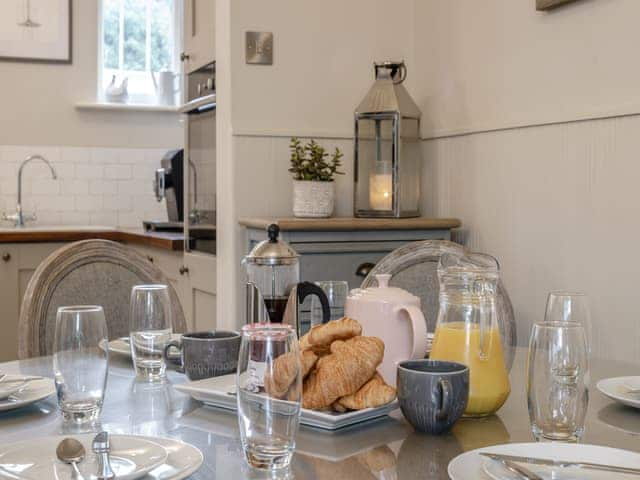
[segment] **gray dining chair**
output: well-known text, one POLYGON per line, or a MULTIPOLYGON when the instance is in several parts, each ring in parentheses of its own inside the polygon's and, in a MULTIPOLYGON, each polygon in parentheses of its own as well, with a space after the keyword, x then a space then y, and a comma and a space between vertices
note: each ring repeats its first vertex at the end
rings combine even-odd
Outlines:
MULTIPOLYGON (((439 307, 439 281, 437 275, 437 268, 440 257, 446 253, 462 255, 467 251, 462 245, 447 240, 427 240, 409 243, 393 251, 379 261, 370 271, 362 283, 361 288, 377 286, 376 274, 391 274, 389 285, 401 288, 410 292, 421 299, 421 306, 427 325, 427 331, 432 335, 435 329, 439 307)), ((497 314, 502 321, 499 322, 501 333, 507 346, 512 349, 517 345, 517 335, 513 309, 510 299, 501 280, 498 285, 497 298, 497 314)), ((513 360, 514 351, 506 352, 510 367, 513 360)))
POLYGON ((57 308, 67 305, 101 305, 104 309, 110 339, 129 335, 129 311, 130 293, 133 286, 139 284, 165 284, 169 286, 174 332, 184 332, 186 328, 185 317, 176 292, 162 272, 145 258, 131 249, 116 242, 105 240, 86 240, 69 244, 55 251, 38 266, 27 287, 22 303, 19 325, 18 355, 20 359, 52 354, 57 308))

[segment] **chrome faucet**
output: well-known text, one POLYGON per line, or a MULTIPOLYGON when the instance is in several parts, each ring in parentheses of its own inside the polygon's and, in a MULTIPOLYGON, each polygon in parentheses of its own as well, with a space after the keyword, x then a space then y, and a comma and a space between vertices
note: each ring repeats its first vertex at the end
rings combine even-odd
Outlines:
POLYGON ((57 174, 50 162, 40 155, 35 155, 31 155, 26 158, 19 167, 17 181, 17 202, 16 213, 12 214, 3 214, 2 219, 4 220, 13 222, 15 227, 22 227, 25 225, 25 221, 36 221, 36 214, 25 216, 22 209, 22 175, 24 167, 33 160, 40 160, 48 166, 51 172, 53 180, 57 179, 57 174))

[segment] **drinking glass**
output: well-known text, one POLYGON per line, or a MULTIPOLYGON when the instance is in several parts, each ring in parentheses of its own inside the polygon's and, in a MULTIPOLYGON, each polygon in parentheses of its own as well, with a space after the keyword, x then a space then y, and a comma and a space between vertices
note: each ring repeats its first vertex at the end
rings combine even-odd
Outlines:
POLYGON ((266 324, 249 324, 243 327, 237 374, 237 400, 240 435, 246 461, 251 467, 266 470, 277 470, 286 469, 290 464, 295 448, 295 438, 298 428, 301 404, 302 382, 299 347, 295 330, 290 325, 266 324), (288 381, 280 380, 278 389, 267 388, 278 375, 289 375, 288 381))
POLYGON ((163 353, 166 345, 171 340, 172 328, 171 307, 169 294, 167 285, 155 284, 157 285, 138 285, 133 287, 131 295, 130 314, 130 343, 132 357, 137 377, 149 381, 161 381, 165 378, 166 366, 163 353))
MULTIPOLYGON (((325 292, 329 303, 330 311, 330 320, 341 319, 344 315, 346 299, 349 292, 349 286, 347 281, 320 281, 315 283, 325 292)), ((313 296, 311 306, 311 326, 322 323, 323 316, 321 304, 317 296, 313 296)))
POLYGON ((64 420, 77 424, 93 423, 98 420, 102 408, 107 379, 108 363, 108 340, 107 329, 103 310, 101 306, 68 306, 58 308, 57 314, 54 341, 53 365, 58 401, 64 420))
POLYGON ((534 325, 530 340, 527 371, 527 394, 529 415, 533 434, 537 441, 546 440, 554 441, 577 442, 584 432, 584 424, 588 403, 589 367, 588 350, 584 326, 574 322, 545 322, 534 325))
POLYGON ((545 322, 574 322, 582 325, 585 330, 589 352, 592 348, 592 336, 590 310, 588 297, 586 294, 577 292, 550 292, 547 299, 545 315, 545 322))

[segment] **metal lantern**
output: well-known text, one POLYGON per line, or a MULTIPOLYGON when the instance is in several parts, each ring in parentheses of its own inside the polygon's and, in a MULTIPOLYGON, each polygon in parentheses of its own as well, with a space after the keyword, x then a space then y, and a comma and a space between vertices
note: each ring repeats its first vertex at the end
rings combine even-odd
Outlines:
POLYGON ((355 112, 355 136, 354 213, 356 217, 419 217, 420 181, 421 159, 420 128, 421 112, 402 84, 406 77, 407 70, 404 62, 374 63, 375 82, 355 112))

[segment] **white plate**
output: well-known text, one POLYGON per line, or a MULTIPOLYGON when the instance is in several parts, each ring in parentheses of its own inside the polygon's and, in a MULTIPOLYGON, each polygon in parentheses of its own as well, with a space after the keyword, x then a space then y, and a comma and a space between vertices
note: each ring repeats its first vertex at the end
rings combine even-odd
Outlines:
POLYGON ((164 464, 149 472, 142 480, 182 480, 187 478, 198 470, 202 465, 204 458, 202 452, 194 446, 184 442, 173 439, 157 437, 139 437, 156 443, 161 446, 167 451, 168 457, 164 464))
MULTIPOLYGON (((0 400, 0 411, 12 410, 18 408, 28 405, 46 398, 51 395, 56 393, 55 385, 53 380, 48 378, 45 378, 29 382, 22 388, 18 391, 14 393, 7 398, 0 400)), ((12 375, 8 375, 6 379, 19 378, 29 378, 24 376, 12 375)))
MULTIPOLYGON (((481 456, 479 452, 489 452, 510 455, 543 458, 555 460, 580 461, 635 468, 640 468, 640 454, 628 451, 606 447, 582 444, 532 443, 521 443, 500 445, 478 449, 457 456, 449 463, 448 472, 452 480, 479 480, 483 479, 504 480, 521 480, 494 461, 481 456)), ((607 480, 632 478, 631 476, 599 471, 582 469, 550 467, 527 464, 521 464, 546 480, 607 480)))
MULTIPOLYGON (((28 480, 36 480, 51 479, 62 480, 74 478, 72 466, 62 462, 56 458, 56 449, 63 436, 37 438, 6 445, 0 448, 0 478, 28 480)), ((133 480, 138 479, 165 463, 168 457, 167 450, 157 443, 142 437, 119 435, 112 435, 110 439, 111 446, 110 459, 112 468, 116 474, 118 480, 133 480)), ((95 435, 91 434, 76 437, 83 445, 87 453, 85 459, 77 465, 85 479, 94 479, 98 468, 97 456, 91 452, 91 443, 95 435)))
MULTIPOLYGON (((108 344, 108 348, 109 352, 129 357, 130 359, 131 355, 130 346, 128 337, 123 337, 110 341, 108 344)), ((175 349, 171 349, 169 355, 170 358, 174 359, 180 358, 180 353, 175 349)), ((181 337, 181 334, 171 334, 171 341, 179 341, 181 337)))
POLYGON ((625 405, 636 408, 640 408, 640 393, 631 393, 628 391, 631 386, 637 385, 640 381, 640 377, 618 377, 614 378, 601 379, 596 385, 598 390, 606 396, 625 405))
MULTIPOLYGON (((178 390, 188 394, 206 405, 235 411, 237 407, 235 391, 236 374, 222 376, 190 382, 174 386, 178 390)), ((300 424, 306 425, 327 430, 334 430, 372 419, 384 416, 398 407, 398 401, 394 401, 384 406, 343 413, 325 412, 306 409, 301 410, 300 424)))

